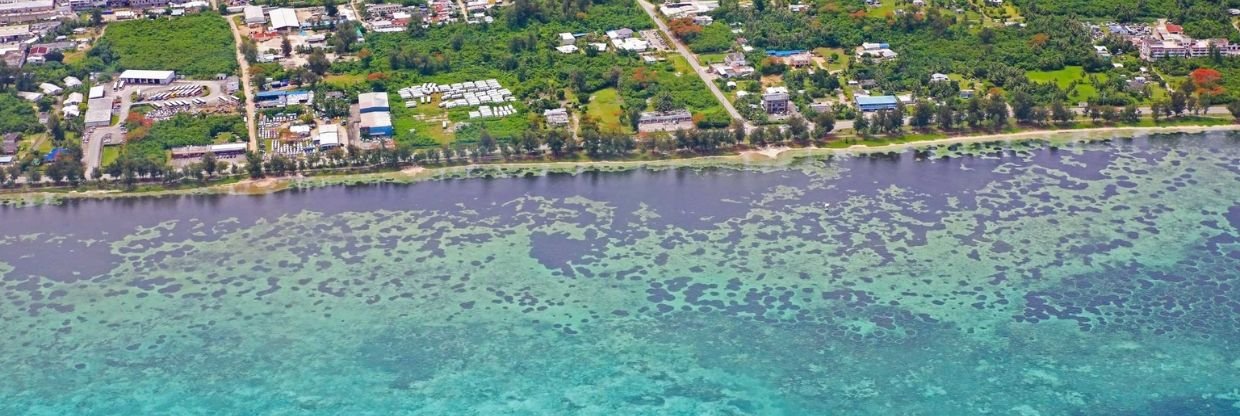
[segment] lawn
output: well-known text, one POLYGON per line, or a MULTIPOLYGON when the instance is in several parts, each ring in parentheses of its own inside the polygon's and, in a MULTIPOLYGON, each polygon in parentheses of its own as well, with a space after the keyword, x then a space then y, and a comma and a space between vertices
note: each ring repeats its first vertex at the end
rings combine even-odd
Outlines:
POLYGON ((172 19, 138 20, 111 23, 96 48, 108 43, 119 58, 120 66, 125 69, 173 70, 195 78, 208 78, 220 73, 235 74, 238 65, 236 61, 233 38, 227 22, 214 12, 205 12, 172 19))
POLYGON ((871 17, 885 17, 889 15, 894 15, 896 0, 882 0, 879 7, 869 8, 867 14, 871 17))
POLYGON ((366 79, 364 74, 334 74, 326 76, 323 80, 325 83, 332 87, 340 89, 348 89, 365 81, 366 79))
POLYGON ((702 54, 697 54, 699 62, 705 65, 716 63, 722 63, 726 57, 726 53, 706 53, 702 54))
POLYGON ((622 101, 618 91, 614 88, 607 88, 594 93, 591 97, 587 109, 587 116, 597 122, 601 131, 606 132, 627 132, 628 127, 621 122, 622 111, 621 104, 622 101))
POLYGON ((112 164, 119 156, 120 146, 104 146, 102 152, 101 158, 101 162, 100 166, 108 166, 112 164))
POLYGON ((817 56, 822 57, 828 71, 841 71, 847 68, 850 61, 851 55, 842 48, 829 48, 821 47, 814 49, 814 52, 817 56), (827 61, 833 54, 839 57, 835 63, 828 63, 827 61))
POLYGON ((1086 73, 1082 67, 1078 66, 1068 66, 1062 69, 1054 71, 1028 71, 1027 75, 1031 81, 1042 83, 1053 82, 1060 88, 1066 90, 1070 87, 1073 81, 1078 82, 1073 93, 1069 96, 1076 102, 1087 101, 1097 95, 1097 90, 1091 83, 1089 77, 1092 75, 1097 77, 1099 81, 1106 81, 1107 75, 1103 73, 1092 74, 1086 73))

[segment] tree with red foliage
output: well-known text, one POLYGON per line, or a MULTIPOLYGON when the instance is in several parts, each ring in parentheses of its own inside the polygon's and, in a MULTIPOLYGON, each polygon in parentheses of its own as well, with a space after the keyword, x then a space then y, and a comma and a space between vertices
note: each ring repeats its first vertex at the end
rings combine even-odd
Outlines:
POLYGON ((1220 84, 1222 77, 1220 72, 1214 69, 1202 67, 1195 70, 1190 73, 1190 77, 1193 83, 1196 88, 1196 92, 1200 95, 1214 96, 1222 94, 1224 90, 1220 84))
POLYGON ((690 18, 678 18, 670 21, 668 25, 673 34, 680 39, 688 41, 696 37, 703 30, 702 26, 698 25, 690 18))

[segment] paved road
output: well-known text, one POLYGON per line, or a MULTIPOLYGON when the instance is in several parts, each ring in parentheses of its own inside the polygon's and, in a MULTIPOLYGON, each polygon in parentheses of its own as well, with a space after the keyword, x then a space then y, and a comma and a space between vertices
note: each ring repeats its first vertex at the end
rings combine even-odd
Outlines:
POLYGON ((249 137, 249 149, 256 152, 259 150, 259 145, 257 131, 257 113, 251 83, 251 78, 249 68, 249 64, 241 50, 243 39, 233 19, 229 16, 225 16, 225 19, 228 23, 233 34, 236 50, 235 49, 236 58, 241 70, 240 80, 245 97, 245 104, 247 125, 247 129, 249 137))
POLYGON ((653 5, 646 0, 637 0, 643 9, 656 24, 659 29, 673 44, 675 48, 685 59, 707 86, 712 93, 734 120, 739 120, 743 122, 747 131, 752 130, 752 126, 741 115, 713 81, 711 76, 704 67, 700 65, 695 57, 681 41, 673 35, 667 25, 659 16, 653 5))

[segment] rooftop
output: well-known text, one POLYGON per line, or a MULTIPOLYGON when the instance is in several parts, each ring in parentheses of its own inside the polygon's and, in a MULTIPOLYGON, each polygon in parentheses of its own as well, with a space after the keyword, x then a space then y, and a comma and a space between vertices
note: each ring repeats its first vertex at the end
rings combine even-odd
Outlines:
POLYGON ((288 8, 282 8, 269 11, 272 29, 292 28, 296 28, 300 26, 294 9, 288 8))
POLYGON ((125 70, 120 76, 121 79, 166 79, 175 77, 175 71, 155 70, 125 70))

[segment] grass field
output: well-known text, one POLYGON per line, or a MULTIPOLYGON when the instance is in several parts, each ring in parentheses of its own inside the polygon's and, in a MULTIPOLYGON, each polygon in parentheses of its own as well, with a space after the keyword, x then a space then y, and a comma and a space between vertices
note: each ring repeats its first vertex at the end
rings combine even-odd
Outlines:
POLYGON ((1074 102, 1087 101, 1097 95, 1097 91, 1090 81, 1089 76, 1092 75, 1097 77, 1099 81, 1105 82, 1107 78, 1106 74, 1087 74, 1081 66, 1069 66, 1062 69, 1054 71, 1028 71, 1027 75, 1031 81, 1041 83, 1054 82, 1059 88, 1067 90, 1073 81, 1079 81, 1075 89, 1069 96, 1074 102))
POLYGON ((869 17, 884 17, 888 15, 894 14, 896 0, 883 0, 880 2, 880 6, 871 8, 870 7, 867 13, 869 17))
POLYGON ((104 146, 102 151, 101 162, 100 166, 108 166, 114 162, 119 156, 120 146, 104 146))
POLYGON ((617 90, 613 88, 607 88, 594 93, 590 98, 589 104, 587 108, 587 116, 596 121, 603 132, 627 132, 628 128, 621 121, 622 112, 621 105, 621 99, 617 90))
POLYGON ((343 89, 347 89, 357 84, 364 82, 366 79, 365 75, 359 74, 335 74, 326 76, 322 81, 332 87, 343 89))
POLYGON ((814 49, 814 53, 818 56, 822 58, 827 70, 830 71, 841 71, 847 68, 850 61, 851 55, 842 48, 828 48, 823 47, 814 49), (832 57, 832 53, 838 55, 838 60, 834 63, 827 62, 828 58, 832 57))
POLYGON ((726 53, 706 53, 702 54, 698 54, 697 56, 700 63, 704 65, 707 65, 715 63, 722 63, 726 56, 726 53))

